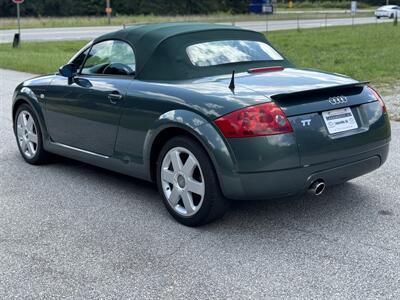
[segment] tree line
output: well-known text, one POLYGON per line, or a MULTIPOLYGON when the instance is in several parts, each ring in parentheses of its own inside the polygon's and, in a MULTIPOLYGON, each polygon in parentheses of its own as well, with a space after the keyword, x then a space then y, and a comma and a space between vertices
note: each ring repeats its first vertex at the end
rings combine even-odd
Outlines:
MULTIPOLYGON (((113 10, 113 14, 130 15, 145 15, 149 14, 160 15, 181 15, 206 14, 216 12, 247 13, 250 0, 128 0, 110 0, 113 10)), ((21 7, 21 14, 24 16, 31 16, 35 17, 42 16, 100 16, 105 14, 105 8, 106 0, 26 0, 21 7)), ((10 0, 0 0, 0 17, 10 17, 15 16, 16 10, 16 5, 10 0)), ((373 5, 382 5, 386 4, 386 0, 363 0, 362 2, 373 5)), ((400 0, 391 0, 390 4, 400 4, 400 0)), ((321 3, 321 0, 306 0, 309 2, 321 3)), ((347 0, 335 0, 338 2, 351 2, 347 0)), ((287 2, 287 0, 278 0, 279 3, 287 2)), ((303 2, 299 0, 295 2, 303 2)))
MULTIPOLYGON (((240 13, 247 12, 249 1, 245 0, 128 0, 111 0, 111 6, 113 9, 113 14, 130 15, 146 15, 150 14, 159 15, 176 15, 205 14, 215 12, 225 12, 240 13)), ((105 14, 106 0, 26 0, 21 7, 21 14, 27 16, 100 16, 105 14)), ((16 8, 12 0, 0 0, 0 17, 6 17, 15 16, 16 8)))

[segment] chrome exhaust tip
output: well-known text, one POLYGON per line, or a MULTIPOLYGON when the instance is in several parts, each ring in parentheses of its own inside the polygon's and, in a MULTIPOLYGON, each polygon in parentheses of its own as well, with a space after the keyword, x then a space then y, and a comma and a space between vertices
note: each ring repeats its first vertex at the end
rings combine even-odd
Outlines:
POLYGON ((314 194, 312 195, 318 196, 322 194, 325 190, 326 186, 324 181, 322 180, 315 180, 317 181, 313 182, 309 188, 309 193, 314 194))

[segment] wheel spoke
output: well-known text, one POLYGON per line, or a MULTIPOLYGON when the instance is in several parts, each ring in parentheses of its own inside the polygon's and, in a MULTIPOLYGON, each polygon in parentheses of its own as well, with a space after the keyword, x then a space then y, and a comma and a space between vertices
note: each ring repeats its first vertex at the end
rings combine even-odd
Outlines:
POLYGON ((28 141, 27 143, 28 147, 29 154, 32 156, 35 154, 35 151, 33 143, 28 141))
POLYGON ((22 152, 26 152, 27 148, 27 144, 25 140, 22 138, 20 140, 20 145, 22 152))
POLYGON ((178 151, 173 151, 170 155, 172 164, 173 166, 174 172, 180 171, 182 168, 182 162, 178 151))
POLYGON ((185 208, 188 214, 191 214, 195 209, 191 195, 187 192, 183 192, 182 195, 182 200, 185 208))
POLYGON ((171 170, 165 169, 163 168, 161 173, 162 177, 162 181, 163 180, 167 182, 172 184, 173 182, 174 184, 174 172, 170 171, 171 170))
POLYGON ((24 141, 23 150, 23 152, 29 155, 29 149, 28 142, 26 141, 24 141))
POLYGON ((24 130, 18 123, 17 128, 17 136, 20 138, 22 138, 24 134, 24 130))
POLYGON ((190 192, 194 193, 198 195, 203 196, 205 191, 204 188, 204 183, 193 180, 195 179, 189 178, 188 177, 187 184, 187 190, 190 192))
POLYGON ((29 116, 29 118, 26 123, 26 126, 29 131, 33 131, 33 126, 34 124, 32 116, 29 116))
POLYGON ((25 128, 24 114, 22 113, 20 113, 18 117, 17 122, 18 128, 19 126, 22 130, 24 126, 25 128))
POLYGON ((180 194, 178 190, 174 187, 172 190, 171 194, 168 200, 172 206, 176 206, 180 199, 180 194))
POLYGON ((188 177, 192 175, 194 170, 197 165, 197 163, 195 159, 190 155, 189 155, 182 169, 182 172, 188 177))
POLYGON ((20 115, 22 115, 22 123, 24 127, 27 127, 27 118, 28 114, 25 112, 24 112, 20 115))
POLYGON ((28 135, 29 140, 33 143, 37 145, 38 141, 37 135, 35 133, 31 132, 29 132, 28 135))

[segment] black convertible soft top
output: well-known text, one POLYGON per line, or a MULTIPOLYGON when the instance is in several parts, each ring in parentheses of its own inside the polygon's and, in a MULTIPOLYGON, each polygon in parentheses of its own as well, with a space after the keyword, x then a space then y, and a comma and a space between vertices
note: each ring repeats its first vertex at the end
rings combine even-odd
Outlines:
POLYGON ((95 39, 94 43, 106 40, 113 39, 123 40, 128 43, 133 47, 136 58, 136 78, 144 80, 182 80, 216 75, 229 74, 234 70, 238 72, 246 71, 250 68, 274 65, 278 65, 289 66, 288 60, 278 61, 268 61, 244 62, 204 67, 195 66, 191 62, 186 52, 186 48, 191 45, 204 42, 219 40, 247 40, 260 41, 269 44, 263 34, 256 32, 239 28, 234 26, 203 23, 158 23, 156 24, 147 24, 130 26, 125 29, 103 35, 95 39))

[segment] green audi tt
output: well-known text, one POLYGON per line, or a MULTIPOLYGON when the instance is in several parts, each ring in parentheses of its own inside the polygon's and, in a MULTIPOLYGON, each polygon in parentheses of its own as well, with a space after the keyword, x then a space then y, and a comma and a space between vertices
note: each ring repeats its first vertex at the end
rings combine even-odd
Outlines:
POLYGON ((15 135, 22 157, 30 164, 45 163, 51 153, 57 154, 156 183, 168 211, 177 221, 189 226, 198 226, 221 217, 227 209, 231 200, 267 199, 301 194, 308 191, 316 195, 322 194, 326 187, 345 182, 379 168, 387 158, 391 134, 389 120, 384 103, 377 92, 365 82, 358 81, 343 75, 296 67, 269 43, 263 34, 231 26, 195 23, 170 23, 130 26, 125 29, 98 37, 83 48, 55 74, 38 77, 21 83, 15 90, 12 109, 15 135))

